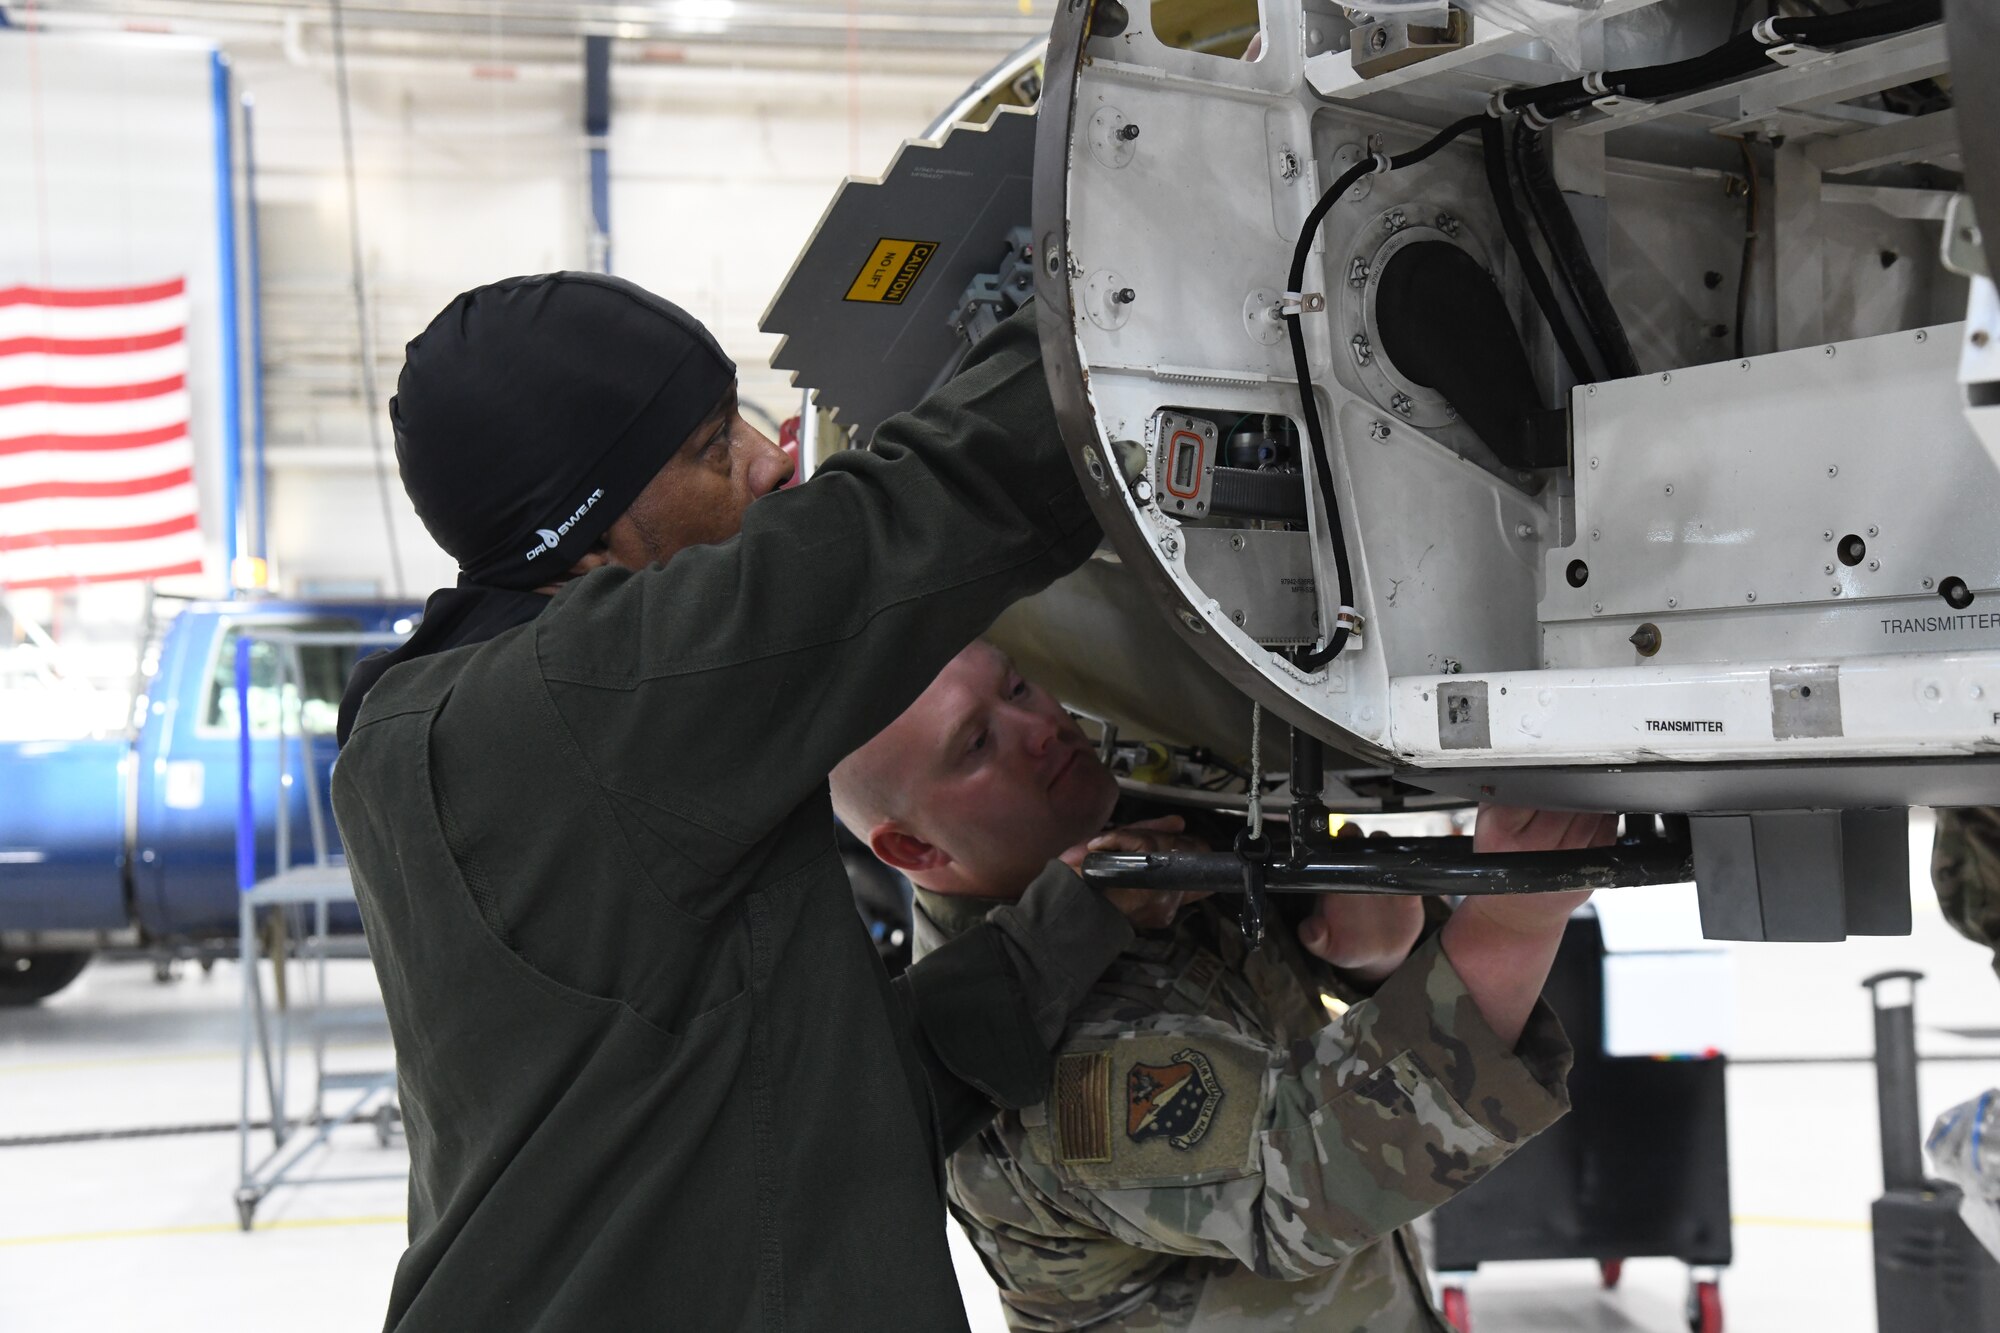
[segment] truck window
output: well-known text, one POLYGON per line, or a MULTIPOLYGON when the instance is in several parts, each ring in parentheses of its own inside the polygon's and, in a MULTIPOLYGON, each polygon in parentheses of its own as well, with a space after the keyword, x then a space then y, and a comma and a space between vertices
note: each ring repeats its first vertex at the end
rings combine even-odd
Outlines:
MULTIPOLYGON (((270 643, 254 642, 251 647, 251 681, 247 699, 255 737, 276 736, 281 706, 286 734, 331 734, 335 728, 341 696, 360 650, 355 646, 303 645, 296 647, 298 670, 285 683, 282 704, 278 694, 278 649, 270 643)), ((327 618, 305 621, 230 627, 224 632, 212 662, 201 722, 204 730, 236 735, 238 702, 235 675, 236 640, 246 631, 252 634, 274 630, 360 633, 361 625, 352 619, 327 618)))

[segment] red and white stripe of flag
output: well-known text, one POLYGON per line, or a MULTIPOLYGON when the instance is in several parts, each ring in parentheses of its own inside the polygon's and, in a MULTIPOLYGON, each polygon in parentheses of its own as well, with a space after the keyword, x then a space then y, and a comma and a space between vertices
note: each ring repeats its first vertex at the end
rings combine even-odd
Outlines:
POLYGON ((88 290, 0 287, 0 589, 60 586, 202 573, 188 387, 187 300, 184 279, 147 286, 88 290))

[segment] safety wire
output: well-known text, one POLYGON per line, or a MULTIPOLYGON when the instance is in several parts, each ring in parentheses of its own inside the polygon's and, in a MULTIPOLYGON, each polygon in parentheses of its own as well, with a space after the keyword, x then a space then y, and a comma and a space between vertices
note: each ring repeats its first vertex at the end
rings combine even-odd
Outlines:
POLYGON ((1263 821, 1263 770, 1261 760, 1261 706, 1253 701, 1252 710, 1252 721, 1249 794, 1247 812, 1247 834, 1252 843, 1261 840, 1263 821))
POLYGON ((1241 862, 1243 881, 1243 895, 1239 910, 1239 927, 1247 944, 1254 950, 1260 948, 1265 934, 1263 893, 1267 848, 1263 838, 1263 788, 1264 776, 1261 751, 1261 706, 1253 701, 1251 747, 1246 827, 1239 832, 1235 842, 1235 850, 1241 862))
POLYGON ((1488 178, 1509 242, 1521 264, 1524 279, 1547 318, 1565 360, 1580 380, 1590 376, 1587 360, 1532 249, 1512 197, 1501 117, 1515 112, 1533 132, 1546 131, 1555 120, 1607 96, 1659 101, 1750 74, 1769 64, 1768 49, 1782 44, 1837 45, 1882 37, 1941 19, 1941 0, 1893 0, 1889 3, 1822 17, 1765 19, 1700 56, 1656 66, 1591 72, 1554 84, 1496 92, 1484 112, 1454 121, 1414 151, 1392 157, 1379 151, 1347 168, 1319 198, 1301 225, 1279 310, 1287 324, 1314 478, 1322 503, 1337 575, 1339 610, 1327 643, 1294 659, 1302 670, 1317 671, 1342 653, 1357 622, 1351 569, 1323 425, 1320 417, 1303 334, 1303 314, 1324 309, 1324 298, 1304 292, 1304 274, 1319 229, 1332 208, 1362 177, 1417 165, 1475 127, 1481 128, 1488 178))

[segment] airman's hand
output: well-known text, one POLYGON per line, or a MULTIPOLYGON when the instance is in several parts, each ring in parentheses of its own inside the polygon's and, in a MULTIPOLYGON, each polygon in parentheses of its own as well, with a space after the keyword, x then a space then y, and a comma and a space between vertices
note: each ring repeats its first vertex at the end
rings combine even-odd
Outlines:
MULTIPOLYGON (((1097 852, 1146 853, 1168 851, 1210 851, 1206 842, 1184 835, 1185 821, 1179 816, 1162 816, 1109 830, 1062 854, 1061 859, 1073 869, 1079 869, 1085 855, 1097 852)), ((1164 892, 1151 890, 1108 888, 1103 896, 1127 917, 1136 930, 1160 929, 1170 924, 1182 906, 1209 895, 1204 892, 1164 892)))
MULTIPOLYGON (((1312 912, 1297 928, 1301 944, 1310 953, 1363 983, 1383 980, 1403 962, 1423 931, 1424 915, 1422 900, 1418 897, 1374 894, 1330 894, 1322 896, 1312 912)), ((1362 836, 1359 827, 1347 823, 1337 835, 1343 838, 1362 836)))
MULTIPOLYGON (((1589 898, 1588 890, 1467 897, 1443 928, 1441 946, 1492 1031, 1510 1047, 1517 1041, 1546 979, 1571 912, 1589 898)), ((1506 852, 1572 850, 1609 844, 1615 836, 1616 816, 1482 805, 1475 830, 1475 852, 1506 852)))
MULTIPOLYGON (((1478 811, 1474 837, 1474 852, 1514 852, 1571 850, 1610 845, 1615 839, 1618 819, 1615 815, 1484 805, 1478 811)), ((1587 889, 1533 894, 1483 896, 1476 899, 1486 917, 1497 925, 1525 932, 1557 927, 1591 896, 1587 889)))

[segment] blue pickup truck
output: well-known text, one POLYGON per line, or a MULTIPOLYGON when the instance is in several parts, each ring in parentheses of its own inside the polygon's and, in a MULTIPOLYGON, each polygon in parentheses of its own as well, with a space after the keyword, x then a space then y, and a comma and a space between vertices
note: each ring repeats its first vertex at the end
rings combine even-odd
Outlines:
MULTIPOLYGON (((161 959, 207 952, 236 934, 238 919, 234 855, 238 802, 238 709, 234 664, 236 636, 280 630, 342 634, 406 632, 421 609, 413 602, 248 600, 190 603, 154 634, 144 650, 141 691, 127 736, 105 739, 22 741, 0 744, 0 1005, 32 1004, 69 984, 99 949, 148 950, 161 959)), ((334 759, 333 726, 345 681, 364 649, 322 643, 298 646, 298 685, 279 690, 278 660, 270 644, 252 643, 250 706, 260 876, 272 870, 279 794, 277 740, 281 712, 295 772, 302 726, 322 780, 334 759)), ((305 782, 283 788, 293 831, 308 827, 305 782)), ((309 839, 294 835, 292 860, 310 858, 309 839)))

